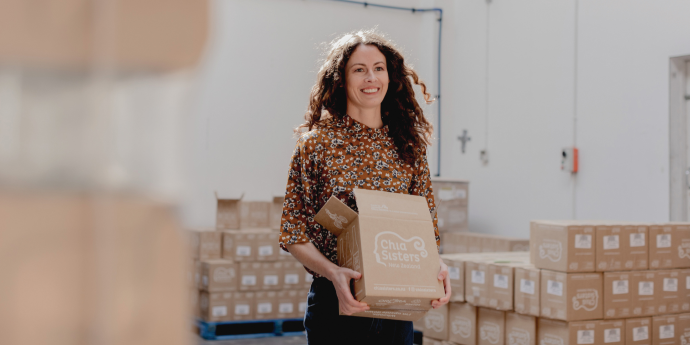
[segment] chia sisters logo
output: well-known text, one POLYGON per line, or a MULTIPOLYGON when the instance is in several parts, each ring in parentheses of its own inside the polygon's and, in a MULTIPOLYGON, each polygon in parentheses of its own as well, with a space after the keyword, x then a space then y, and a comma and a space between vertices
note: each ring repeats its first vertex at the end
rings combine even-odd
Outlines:
POLYGON ((443 331, 445 324, 445 319, 443 315, 439 313, 432 312, 428 312, 425 318, 425 324, 426 328, 431 329, 437 332, 439 332, 443 331))
POLYGON ((484 322, 480 328, 480 336, 482 340, 485 340, 492 344, 497 344, 499 340, 500 328, 498 324, 489 322, 484 322))
POLYGON ((530 334, 528 331, 521 329, 513 329, 508 335, 508 345, 529 345, 530 343, 530 334))
POLYGON ((562 250, 562 245, 559 241, 547 239, 545 239, 541 245, 540 243, 539 250, 539 256, 543 259, 547 259, 553 262, 557 262, 561 260, 562 250))
POLYGON ((464 338, 469 338, 471 335, 472 328, 471 326, 472 324, 470 320, 464 317, 456 316, 451 323, 451 332, 460 336, 464 338))
POLYGON ((545 334, 540 343, 540 345, 564 345, 564 340, 561 338, 554 335, 549 334, 545 334))
POLYGON ((423 239, 417 236, 406 239, 394 232, 388 231, 384 231, 377 234, 375 238, 375 247, 374 252, 377 262, 387 267, 410 268, 414 268, 421 269, 420 263, 422 259, 427 257, 428 253, 425 248, 425 244, 423 239))
POLYGON ((594 289, 584 289, 578 291, 576 295, 572 297, 573 306, 574 310, 578 310, 583 309, 587 311, 592 311, 597 308, 598 302, 598 291, 594 289))

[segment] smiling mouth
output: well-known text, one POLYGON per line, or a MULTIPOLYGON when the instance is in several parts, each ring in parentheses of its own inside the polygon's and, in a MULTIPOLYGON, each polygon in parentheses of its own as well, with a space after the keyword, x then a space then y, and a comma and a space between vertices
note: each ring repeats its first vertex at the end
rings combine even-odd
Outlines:
POLYGON ((372 94, 378 92, 379 88, 365 88, 367 89, 362 89, 361 91, 366 94, 372 94))

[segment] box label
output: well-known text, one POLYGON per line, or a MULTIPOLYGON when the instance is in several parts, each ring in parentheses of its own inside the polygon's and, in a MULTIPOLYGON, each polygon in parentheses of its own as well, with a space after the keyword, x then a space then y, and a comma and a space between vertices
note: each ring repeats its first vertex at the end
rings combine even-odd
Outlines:
POLYGON ((464 317, 456 316, 451 322, 451 332, 464 338, 468 338, 471 336, 472 328, 472 321, 464 317))
POLYGON ((620 342, 621 338, 621 329, 619 328, 616 328, 612 329, 605 329, 604 334, 604 339, 605 343, 607 343, 620 342))
POLYGON ((523 329, 513 328, 509 334, 508 332, 508 345, 529 345, 530 343, 530 333, 527 331, 523 329))
POLYGON ((643 281, 638 283, 638 295, 649 296, 653 295, 654 293, 654 282, 648 281, 643 281))
POLYGON ((690 275, 686 277, 686 289, 690 289, 690 275))
POLYGON ((238 315, 248 315, 250 311, 250 306, 247 304, 239 304, 235 305, 235 314, 238 315))
POLYGON ((396 233, 391 231, 382 231, 375 236, 375 247, 374 252, 377 262, 387 267, 410 269, 421 269, 421 259, 425 258, 429 255, 425 247, 425 242, 421 237, 415 236, 405 239, 396 233))
POLYGON ((604 242, 603 245, 605 250, 618 249, 619 249, 619 236, 617 235, 613 235, 609 236, 604 236, 603 238, 604 242))
POLYGON ((490 322, 483 322, 480 328, 480 335, 481 339, 487 341, 492 344, 497 344, 500 339, 500 328, 498 324, 490 322))
POLYGON ((629 291, 628 280, 616 280, 612 282, 613 286, 613 294, 625 294, 629 293, 629 291))
POLYGON ((460 278, 460 268, 458 267, 448 267, 449 275, 450 279, 453 280, 459 280, 460 278))
POLYGON ((580 234, 576 234, 575 237, 575 248, 580 249, 591 249, 592 245, 591 235, 580 234))
POLYGON ((557 262, 561 260, 562 250, 562 245, 560 241, 553 240, 549 239, 545 239, 539 246, 539 254, 540 258, 549 260, 553 262, 557 262))
POLYGON ((634 341, 638 341, 647 340, 649 337, 648 332, 648 328, 647 326, 643 326, 641 327, 637 327, 633 328, 633 339, 634 341))
POLYGON ((672 324, 668 325, 663 325, 659 327, 659 339, 669 339, 674 337, 674 326, 675 325, 672 324))
POLYGON ((677 278, 664 278, 663 281, 663 291, 672 292, 677 292, 678 290, 678 285, 677 278))
POLYGON ((237 246, 236 249, 236 255, 239 256, 250 256, 251 254, 251 247, 249 246, 237 246))
POLYGON ((208 276, 204 275, 202 278, 202 282, 204 286, 208 286, 208 276))
POLYGON ((494 281, 493 285, 497 288, 508 289, 508 275, 494 274, 494 281))
POLYGON ((234 268, 233 268, 218 267, 214 269, 213 275, 213 279, 215 282, 224 283, 231 282, 235 277, 235 272, 234 268))
POLYGON ((472 283, 477 284, 484 284, 485 282, 485 273, 484 271, 472 270, 471 279, 472 283))
POLYGON ((550 294, 558 296, 563 296, 563 284, 564 283, 551 280, 547 280, 547 293, 550 294))
POLYGON ((577 333, 577 344, 594 344, 594 330, 578 330, 577 333))
POLYGON ((261 246, 258 248, 258 252, 259 256, 269 256, 273 255, 273 246, 269 245, 264 245, 266 246, 261 246))
POLYGON ((285 277, 285 284, 296 284, 299 282, 299 278, 298 274, 286 274, 285 277))
POLYGON ((630 247, 641 247, 645 246, 645 234, 643 233, 633 233, 631 234, 630 235, 630 247))
POLYGON ((279 313, 292 313, 293 311, 293 304, 291 303, 280 303, 279 306, 279 313))
POLYGON ((277 275, 265 275, 264 278, 263 284, 266 285, 277 285, 279 280, 277 275))
POLYGON ((520 279, 520 292, 533 295, 535 294, 535 282, 531 280, 524 279, 520 279))
POLYGON ((670 248, 671 246, 671 234, 657 234, 656 237, 657 238, 656 245, 657 248, 670 248))
POLYGON ((256 285, 256 276, 254 275, 244 275, 243 277, 242 275, 241 284, 243 285, 247 285, 251 286, 256 285))
POLYGON ((257 306, 257 313, 263 314, 267 313, 271 313, 272 309, 272 305, 273 304, 265 302, 267 303, 259 303, 257 306))
POLYGON ((215 317, 226 316, 227 314, 227 307, 225 306, 216 306, 212 308, 212 315, 215 317))
POLYGON ((591 311, 595 310, 598 304, 598 291, 595 289, 583 289, 577 291, 576 295, 572 299, 572 305, 574 310, 583 309, 587 311, 591 311))

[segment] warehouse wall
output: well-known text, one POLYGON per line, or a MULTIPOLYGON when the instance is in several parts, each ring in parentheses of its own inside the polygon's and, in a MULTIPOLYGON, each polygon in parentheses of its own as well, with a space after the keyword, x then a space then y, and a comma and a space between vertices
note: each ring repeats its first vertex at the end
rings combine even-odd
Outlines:
MULTIPOLYGON (((300 0, 244 0, 228 1, 214 1, 212 10, 215 23, 205 59, 201 69, 194 109, 195 126, 194 130, 188 196, 184 199, 183 212, 187 226, 215 226, 215 200, 212 192, 216 190, 222 195, 237 195, 244 192, 247 200, 265 200, 284 193, 290 157, 296 142, 292 129, 303 123, 310 90, 316 79, 323 42, 329 42, 338 35, 349 31, 378 26, 379 31, 386 33, 402 48, 409 63, 413 65, 435 94, 436 72, 437 22, 433 13, 419 14, 326 1, 300 0)), ((426 7, 433 5, 433 1, 385 0, 378 3, 400 6, 426 7)), ((424 107, 427 117, 436 118, 436 105, 424 107)))
MULTIPOLYGON (((690 25, 681 14, 690 11, 690 3, 678 0, 665 2, 572 0, 567 2, 486 0, 376 1, 381 3, 420 7, 443 7, 442 148, 441 176, 470 179, 470 227, 471 231, 528 236, 528 220, 541 218, 614 219, 663 222, 669 215, 668 57, 689 54, 690 25), (580 172, 575 177, 560 170, 560 149, 574 144, 581 150, 580 172), (466 128, 471 138, 463 155, 457 138, 466 128), (480 162, 479 151, 488 149, 489 163, 480 162)), ((325 1, 297 0, 216 1, 213 8, 215 27, 201 72, 195 106, 195 126, 189 194, 182 209, 190 226, 213 226, 215 219, 213 189, 227 195, 245 192, 245 199, 267 200, 272 193, 282 193, 290 154, 296 141, 289 129, 301 123, 309 90, 315 79, 320 42, 328 41, 337 33, 376 25, 402 45, 408 58, 435 92, 436 24, 434 15, 391 11, 325 1)), ((435 119, 434 105, 424 108, 428 117, 435 119)), ((434 168, 436 155, 429 154, 434 168)))

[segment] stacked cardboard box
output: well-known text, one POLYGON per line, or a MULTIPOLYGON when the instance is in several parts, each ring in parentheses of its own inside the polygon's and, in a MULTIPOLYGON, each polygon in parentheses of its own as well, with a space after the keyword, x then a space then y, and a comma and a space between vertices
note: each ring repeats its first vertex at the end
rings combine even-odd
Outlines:
POLYGON ((191 288, 196 292, 191 299, 195 316, 209 322, 243 320, 257 320, 281 318, 302 318, 306 307, 306 299, 312 276, 289 254, 280 249, 278 242, 282 197, 277 197, 271 202, 245 202, 239 198, 218 198, 217 229, 189 231, 193 259, 188 277, 191 288))
POLYGON ((443 233, 450 232, 461 232, 468 231, 468 200, 469 184, 468 180, 448 179, 432 178, 432 183, 437 209, 436 213, 438 220, 437 224, 439 231, 443 233))
POLYGON ((673 223, 656 225, 615 222, 536 221, 531 223, 531 239, 530 264, 524 264, 525 257, 519 258, 518 253, 466 254, 445 254, 441 256, 448 266, 453 290, 452 301, 446 310, 439 309, 416 324, 432 340, 466 345, 537 345, 586 344, 685 345, 690 343, 690 230, 688 223, 673 223), (512 286, 512 309, 506 293, 501 295, 501 287, 512 286), (438 320, 445 317, 445 328, 440 327, 438 320))
POLYGON ((450 232, 448 233, 441 233, 441 239, 442 253, 446 254, 465 253, 500 252, 525 252, 529 251, 529 240, 505 236, 486 234, 467 232, 450 232))

